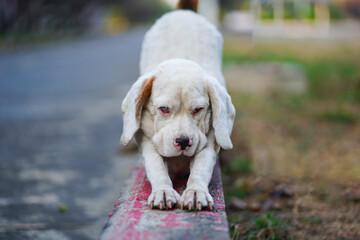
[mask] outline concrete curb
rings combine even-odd
[[[151,186],[146,177],[145,170],[140,163],[134,171],[128,182],[124,192],[117,201],[112,212],[110,212],[108,220],[99,239],[103,240],[142,239],[206,239],[229,239],[229,230],[225,210],[225,203],[223,193],[219,163],[217,162],[213,174],[212,179],[209,186],[209,190],[214,199],[214,211],[189,211],[177,209],[167,210],[149,210],[147,203],[147,199],[151,192]],[[185,189],[187,178],[173,183],[176,190],[180,193]]]

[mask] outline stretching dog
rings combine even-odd
[[[216,156],[220,149],[232,149],[232,143],[230,138],[235,114],[235,110],[230,97],[226,90],[225,84],[221,69],[222,61],[222,49],[223,39],[216,27],[209,22],[202,16],[196,13],[197,7],[197,0],[180,0],[177,10],[163,15],[146,34],[142,47],[140,68],[141,76],[132,86],[122,104],[124,128],[120,141],[122,145],[127,145],[135,135],[139,149],[142,154],[147,177],[151,183],[152,191],[148,199],[149,208],[170,209],[176,204],[184,208],[200,210],[207,207],[212,210],[214,201],[208,191],[208,187],[216,161]],[[181,197],[173,188],[171,178],[189,175],[186,188]]]

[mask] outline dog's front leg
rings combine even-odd
[[[171,209],[180,200],[180,196],[173,188],[172,182],[169,176],[168,171],[163,159],[156,150],[153,145],[150,139],[144,137],[142,144],[142,154],[147,177],[150,182],[152,187],[152,191],[148,199],[148,203],[150,210],[154,207],[158,207],[159,209],[163,209],[167,208]]]
[[[216,154],[212,144],[207,144],[209,145],[196,155],[190,164],[190,175],[187,184],[187,188],[182,194],[180,201],[182,210],[186,206],[189,210],[195,209],[200,210],[204,207],[208,207],[211,211],[213,207],[213,199],[209,193],[208,186],[212,176],[213,171],[216,161]]]

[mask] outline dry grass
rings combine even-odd
[[[318,41],[304,41],[300,42],[292,41],[263,41],[254,42],[250,39],[235,37],[237,36],[225,36],[224,47],[224,59],[226,63],[232,60],[240,58],[246,60],[272,60],[275,58],[285,60],[289,60],[300,61],[310,63],[314,63],[325,60],[334,60],[335,56],[337,60],[343,62],[357,56],[359,59],[360,49],[360,42],[356,40],[344,42]]]
[[[282,176],[290,176],[300,178],[310,178],[337,179],[340,181],[350,181],[355,179],[360,180],[360,125],[356,122],[360,117],[360,112],[348,105],[348,111],[355,120],[351,123],[337,122],[330,122],[322,118],[321,113],[326,111],[327,107],[313,102],[309,103],[304,103],[303,109],[290,109],[275,102],[282,101],[278,96],[275,100],[270,97],[265,98],[257,97],[249,97],[247,103],[239,98],[239,94],[232,98],[237,108],[239,114],[243,113],[236,121],[233,135],[243,135],[247,136],[250,154],[253,161],[254,171],[259,174],[270,174]],[[241,131],[241,125],[246,126],[245,130]]]

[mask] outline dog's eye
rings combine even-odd
[[[193,112],[193,115],[196,115],[200,112],[202,112],[200,111],[204,109],[202,107],[198,107],[200,108],[196,108]]]
[[[162,115],[166,116],[170,114],[170,111],[168,107],[159,107],[159,109],[162,114]]]

